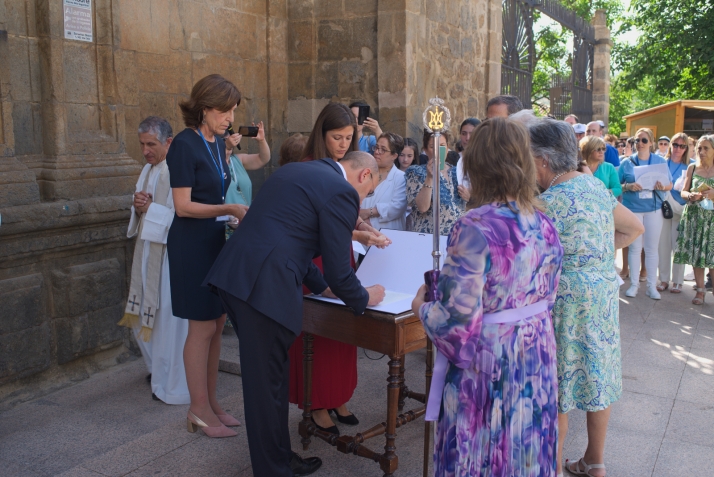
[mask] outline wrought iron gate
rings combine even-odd
[[[511,94],[520,98],[526,108],[531,108],[532,85],[535,51],[533,32],[533,10],[537,9],[574,32],[572,73],[569,78],[557,75],[552,78],[550,96],[551,114],[560,119],[571,113],[577,115],[581,122],[590,121],[593,113],[592,100],[594,47],[595,41],[594,28],[573,11],[563,5],[557,0],[503,0],[503,35],[501,94]]]

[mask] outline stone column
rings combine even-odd
[[[593,74],[593,120],[603,120],[607,125],[609,117],[610,89],[610,70],[611,52],[612,44],[610,31],[607,27],[605,10],[600,9],[596,11],[595,15],[592,21],[595,31],[595,38]]]

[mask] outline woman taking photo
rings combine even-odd
[[[619,197],[622,193],[622,188],[619,181],[617,171],[611,163],[604,162],[606,147],[605,142],[602,138],[594,136],[587,136],[580,140],[579,145],[582,157],[593,176],[600,180],[613,195],[615,197]]]
[[[536,168],[538,185],[545,190],[540,197],[545,203],[545,213],[552,220],[564,250],[560,280],[552,313],[557,346],[558,406],[558,442],[557,465],[560,475],[563,446],[568,430],[568,413],[575,408],[587,412],[587,447],[582,458],[565,464],[570,473],[597,477],[605,475],[604,446],[612,403],[616,402],[622,395],[621,354],[619,323],[619,290],[614,263],[615,249],[630,244],[642,231],[642,226],[634,215],[624,207],[592,176],[578,172],[578,150],[571,127],[564,122],[543,118],[529,123],[531,148]]]
[[[675,264],[690,264],[694,269],[696,285],[696,296],[691,302],[696,305],[704,304],[706,290],[704,286],[704,268],[714,269],[714,205],[712,201],[714,197],[714,135],[704,135],[697,141],[697,162],[688,167],[686,180],[681,193],[681,197],[688,201],[681,218],[681,232],[678,238],[674,260]]]
[[[227,135],[225,139],[227,163],[229,172],[231,177],[231,182],[226,194],[225,204],[240,204],[250,207],[252,198],[252,183],[247,171],[260,169],[266,165],[270,159],[270,149],[265,137],[263,122],[258,123],[258,135],[254,138],[258,143],[259,154],[234,154],[234,148],[238,146],[242,138],[240,134]],[[227,227],[226,230],[228,239],[232,234],[233,228]]]
[[[312,418],[319,429],[339,435],[339,431],[330,417],[329,412],[334,412],[339,422],[354,426],[360,422],[348,409],[346,404],[351,398],[357,383],[357,347],[315,335],[313,340],[312,401]],[[303,153],[303,161],[325,158],[339,161],[349,152],[358,150],[357,143],[357,125],[356,118],[347,106],[339,103],[330,103],[323,108],[316,121]],[[289,401],[302,409],[303,403],[303,334],[301,333],[295,341],[289,352],[290,366]],[[388,239],[359,217],[352,238],[366,245],[386,246]],[[320,256],[313,261],[322,271],[322,260]],[[355,265],[353,252],[345,250],[350,254],[353,269]],[[304,287],[305,294],[310,292]]]
[[[373,150],[373,154],[379,167],[379,184],[376,188],[373,195],[364,199],[361,205],[360,217],[376,229],[405,230],[406,192],[406,185],[403,172],[398,169],[394,164],[403,148],[403,139],[399,136],[390,132],[381,134]]]
[[[634,167],[667,163],[664,158],[654,153],[655,144],[653,132],[647,128],[640,128],[635,135],[635,141],[636,153],[622,162],[618,170],[619,179],[623,187],[623,205],[635,214],[644,226],[645,230],[643,236],[637,238],[629,247],[628,258],[631,284],[625,295],[629,297],[636,297],[639,287],[637,279],[640,275],[641,253],[644,247],[647,276],[647,286],[646,295],[656,300],[662,299],[657,289],[657,267],[659,263],[659,240],[664,220],[661,209],[662,203],[665,197],[664,193],[672,188],[672,176],[669,177],[669,183],[665,184],[657,182],[653,190],[645,190],[635,180]]]
[[[672,209],[673,218],[664,218],[659,244],[659,283],[656,289],[661,292],[667,290],[670,286],[670,278],[672,283],[670,293],[681,293],[684,274],[684,265],[673,263],[673,255],[679,234],[678,229],[686,201],[682,198],[679,190],[673,189],[665,196]],[[672,137],[666,157],[669,172],[675,182],[687,172],[689,147],[687,134],[677,133]]]
[[[404,138],[404,146],[398,158],[394,162],[395,166],[397,166],[401,172],[405,172],[407,168],[413,165],[417,165],[418,153],[418,145],[413,139],[409,138]]]
[[[234,120],[234,112],[241,99],[241,94],[232,83],[219,75],[210,75],[200,80],[194,85],[189,99],[180,103],[183,120],[187,128],[177,135],[169,148],[167,159],[176,214],[168,234],[167,249],[170,265],[171,296],[174,315],[189,320],[189,330],[184,349],[184,362],[191,403],[187,416],[189,432],[194,432],[199,426],[208,437],[230,437],[238,434],[225,426],[236,426],[240,423],[221,409],[216,397],[216,389],[222,332],[226,316],[218,296],[201,284],[225,242],[225,222],[230,215],[242,220],[248,208],[244,205],[224,203],[226,193],[231,185],[230,175],[226,169],[224,136],[227,128]]]
[[[428,160],[427,164],[409,168],[406,172],[406,182],[407,204],[412,210],[411,215],[413,232],[433,234],[432,193],[434,180],[433,175],[433,166],[436,155],[433,134],[425,131],[423,141]],[[455,222],[463,215],[465,204],[458,192],[458,185],[456,173],[456,168],[445,162],[444,169],[439,173],[440,189],[440,235],[448,235]],[[449,137],[447,133],[443,133],[440,137],[440,146],[445,148],[448,153],[448,143]]]
[[[426,287],[422,286],[413,302],[412,307],[441,356],[448,360],[444,379],[432,381],[432,389],[443,389],[437,403],[430,400],[429,406],[439,417],[434,431],[434,476],[523,476],[556,477],[557,405],[556,346],[550,311],[555,301],[563,251],[553,224],[540,210],[535,179],[536,175],[527,133],[523,126],[509,119],[494,118],[478,126],[464,154],[464,167],[472,178],[470,210],[454,224],[447,245],[448,253],[438,280],[438,301],[424,302]]]

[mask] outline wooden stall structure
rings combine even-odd
[[[395,441],[397,428],[416,420],[427,412],[425,406],[427,394],[413,392],[404,383],[404,359],[406,354],[426,347],[427,338],[420,320],[411,311],[395,315],[369,310],[362,315],[357,316],[349,309],[343,306],[305,299],[303,325],[304,339],[304,375],[303,418],[299,425],[299,433],[302,438],[303,449],[307,450],[313,436],[320,438],[341,452],[367,458],[379,463],[385,477],[392,477],[398,466]],[[386,420],[352,436],[344,435],[338,436],[317,429],[311,418],[311,409],[313,334],[357,346],[389,356],[387,387]],[[385,436],[384,452],[376,452],[365,445],[365,441],[381,435]],[[424,468],[426,472],[431,452],[429,435],[425,430],[425,451]],[[414,409],[402,413],[407,397],[424,404]],[[430,385],[432,370],[427,364],[426,373],[426,393]],[[427,353],[432,352],[429,346]],[[434,361],[427,359],[428,364]]]
[[[700,137],[707,134],[714,134],[714,100],[679,100],[625,116],[627,136],[633,136],[638,129],[644,127],[652,129],[656,139],[662,136],[672,137],[676,133],[683,132],[690,136]]]

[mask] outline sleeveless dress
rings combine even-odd
[[[483,314],[521,308],[546,300],[551,309],[556,299],[563,251],[554,226],[545,214],[538,212],[528,215],[515,212],[504,204],[489,204],[469,211],[455,223],[449,237],[447,255],[438,283],[441,300],[422,304],[420,314],[425,330],[437,348],[449,361],[446,373],[441,409],[434,436],[434,475],[453,477],[477,476],[500,477],[554,477],[556,469],[558,379],[556,365],[556,345],[552,321],[548,310],[537,314],[524,323],[483,323]]]
[[[674,262],[678,264],[688,264],[698,268],[714,268],[714,211],[703,209],[699,203],[686,203],[680,223],[680,232],[674,257]],[[703,183],[714,189],[714,178],[703,178],[695,173],[693,175],[690,190],[695,190]]]

